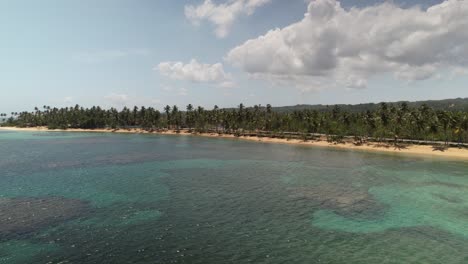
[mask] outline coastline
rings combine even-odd
[[[144,134],[176,135],[183,136],[197,136],[219,138],[226,138],[243,140],[267,143],[284,144],[289,144],[305,146],[334,148],[338,149],[363,151],[370,152],[379,152],[401,154],[418,155],[449,158],[468,160],[468,149],[450,148],[443,151],[437,150],[432,146],[426,145],[406,145],[402,148],[395,148],[394,146],[384,145],[376,143],[369,143],[359,146],[349,143],[334,144],[323,140],[317,141],[310,141],[304,142],[303,140],[295,139],[288,139],[242,136],[238,137],[228,134],[220,135],[213,133],[201,133],[193,134],[186,131],[182,131],[179,133],[171,130],[162,132],[151,132],[140,129],[69,129],[65,130],[61,129],[56,129],[50,130],[45,127],[19,128],[14,127],[0,127],[0,130],[14,131],[47,132],[77,132],[100,133]]]

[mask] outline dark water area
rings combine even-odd
[[[0,131],[0,263],[266,263],[468,263],[468,163],[438,158],[383,154],[288,145],[247,142],[239,140],[181,136],[40,132],[20,132]]]

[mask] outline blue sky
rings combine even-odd
[[[22,0],[0,1],[0,112],[20,111],[42,105],[63,106],[78,104],[86,106],[96,105],[121,107],[125,105],[146,105],[160,109],[167,104],[184,106],[189,103],[210,108],[216,104],[222,107],[236,106],[241,102],[248,105],[269,103],[275,105],[351,103],[467,97],[468,85],[466,60],[456,59],[466,51],[466,35],[445,43],[436,36],[444,23],[466,23],[457,17],[431,25],[433,30],[414,29],[417,37],[417,30],[423,30],[432,43],[441,43],[425,49],[437,54],[430,62],[421,59],[429,56],[412,57],[411,49],[395,40],[396,45],[380,48],[375,45],[386,33],[368,40],[364,37],[359,41],[359,54],[352,58],[339,55],[322,58],[323,43],[330,42],[322,37],[346,30],[345,18],[352,9],[371,20],[378,19],[362,10],[381,5],[383,1],[359,0],[342,0],[340,10],[334,0],[220,0],[207,3],[203,0],[190,1],[182,0],[100,0],[64,1],[58,0],[28,1]],[[430,0],[404,0],[385,7],[396,15],[385,21],[376,21],[383,31],[404,11],[416,5],[422,6],[415,11],[415,21],[427,21],[433,14],[425,14],[426,8],[443,2]],[[404,55],[382,61],[383,68],[369,66],[357,71],[356,57],[376,64],[379,54],[395,54],[395,49]],[[327,29],[329,23],[321,18],[311,23],[303,21],[305,12],[314,18],[315,10],[322,10],[317,17],[331,10],[334,14],[326,19],[336,21],[337,28]],[[332,41],[336,47],[332,50],[348,50],[355,45],[347,37]],[[349,30],[361,35],[366,29],[357,23],[350,26]],[[444,12],[465,12],[465,4],[461,7],[446,7]],[[460,27],[453,27],[447,36],[455,36]],[[292,41],[286,44],[275,42],[278,38]],[[413,25],[410,13],[404,22]],[[397,36],[414,40],[404,32]],[[397,32],[401,29],[397,25],[388,32]],[[275,29],[279,31],[266,36],[267,32]],[[321,65],[328,65],[330,59],[331,66],[322,69]],[[189,8],[196,11],[190,16]],[[446,50],[454,49],[448,56]],[[298,23],[289,30],[285,28]]]

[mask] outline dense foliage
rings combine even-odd
[[[404,101],[393,103],[386,103],[389,104],[396,104],[396,105],[405,103],[411,108],[418,108],[425,105],[435,110],[463,111],[468,112],[468,98],[456,98],[454,99],[432,100],[410,102]],[[380,104],[372,103],[366,103],[362,104],[342,104],[338,105],[340,109],[347,112],[351,112],[355,113],[368,111],[374,111],[379,110]],[[327,105],[297,105],[295,106],[275,107],[273,110],[283,112],[291,112],[299,110],[307,110],[328,111],[331,107]]]
[[[407,103],[395,104],[380,103],[378,109],[359,112],[353,112],[345,111],[338,106],[331,107],[326,111],[321,111],[305,109],[288,112],[274,111],[270,104],[265,107],[257,106],[246,108],[242,104],[236,109],[221,109],[216,106],[211,110],[207,110],[201,107],[195,108],[189,104],[183,112],[176,106],[166,106],[162,112],[150,107],[135,107],[131,109],[125,107],[120,111],[114,108],[106,110],[99,107],[85,108],[78,106],[67,108],[52,108],[45,105],[42,110],[37,108],[32,112],[13,113],[4,125],[24,127],[46,126],[51,129],[82,128],[86,129],[105,128],[141,128],[149,130],[170,129],[178,130],[183,128],[199,132],[210,132],[241,134],[267,131],[277,135],[286,132],[296,132],[306,135],[323,134],[334,140],[339,140],[346,136],[353,136],[360,140],[368,138],[379,139],[389,138],[394,139],[431,140],[450,142],[468,142],[468,111],[458,111],[435,110],[424,104],[416,108],[409,107]]]

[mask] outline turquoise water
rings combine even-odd
[[[468,263],[468,163],[427,157],[418,157],[248,142],[228,139],[175,136],[43,132],[0,132],[0,263],[267,263]]]

